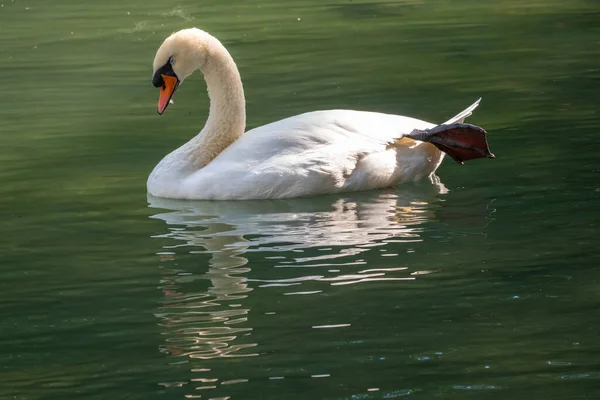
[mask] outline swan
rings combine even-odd
[[[160,116],[172,101],[173,95],[183,81],[198,69],[204,74],[210,100],[209,115],[203,129],[192,139],[167,155],[156,165],[147,180],[147,192],[156,197],[196,200],[236,200],[289,198],[384,188],[400,183],[417,181],[427,177],[431,178],[447,153],[459,163],[475,158],[494,157],[488,148],[485,129],[462,123],[478,105],[480,100],[442,125],[437,125],[409,117],[372,112],[348,110],[313,111],[283,119],[245,132],[246,117],[244,92],[240,75],[233,58],[217,38],[200,29],[192,28],[178,31],[166,38],[157,51],[153,63],[152,85],[160,89],[157,111]]]

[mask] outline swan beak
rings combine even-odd
[[[179,84],[178,78],[170,75],[160,74],[163,80],[163,84],[160,89],[160,92],[157,111],[161,116],[171,101],[171,99]]]

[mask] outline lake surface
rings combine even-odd
[[[600,313],[599,178],[600,4],[592,1],[387,1],[141,1],[5,0],[0,7],[0,180],[0,399],[397,399],[600,399]],[[145,177],[163,156],[199,131],[206,118],[208,102],[201,74],[194,75],[180,89],[164,117],[156,116],[157,90],[151,86],[151,63],[159,43],[172,31],[197,25],[219,37],[236,59],[245,84],[249,128],[312,109],[346,108],[398,113],[440,123],[483,96],[481,106],[468,121],[487,128],[495,160],[477,160],[461,166],[447,159],[438,171],[439,185],[426,182],[379,191],[293,200],[237,202],[183,202],[146,198]]]

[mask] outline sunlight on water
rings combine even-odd
[[[0,62],[4,68],[0,101],[0,238],[0,399],[107,399],[300,400],[325,399],[571,400],[598,398],[599,262],[597,203],[600,192],[598,181],[599,3],[585,0],[420,1],[334,0],[103,1],[97,2],[11,0],[0,3]],[[152,60],[159,44],[172,32],[195,25],[217,36],[236,59],[245,86],[248,129],[316,109],[347,108],[406,115],[429,121],[444,121],[482,96],[482,104],[468,121],[486,128],[495,159],[460,166],[446,160],[437,172],[443,185],[416,184],[383,191],[307,199],[253,202],[182,202],[146,198],[145,184],[149,172],[163,156],[197,134],[207,117],[208,99],[200,73],[188,78],[166,115],[156,116],[156,89],[151,85]]]
[[[252,342],[252,310],[246,306],[254,291],[291,287],[280,295],[322,295],[331,287],[382,281],[413,281],[424,271],[410,271],[408,267],[368,268],[368,262],[360,257],[366,252],[379,250],[391,241],[398,243],[405,239],[409,243],[420,241],[421,224],[435,219],[435,208],[429,204],[447,191],[443,185],[416,187],[401,192],[389,191],[353,194],[341,197],[250,202],[196,202],[149,198],[150,207],[170,210],[154,214],[152,218],[164,221],[168,232],[154,237],[170,241],[157,255],[165,264],[160,287],[164,295],[163,305],[157,315],[164,330],[165,344],[161,350],[173,356],[197,359],[234,358],[256,356],[258,343]],[[258,276],[268,272],[271,277],[277,274],[277,268],[283,268],[285,277],[256,279],[247,278],[250,269],[247,257],[255,253],[282,252],[291,256],[275,260],[274,271],[258,271]],[[177,258],[186,254],[207,254],[209,258],[208,270],[201,274],[176,269]],[[213,383],[220,385],[248,382],[245,377],[221,382],[207,371],[210,378],[193,378],[192,383],[211,383],[197,387],[198,391],[218,388]],[[205,292],[183,292],[185,284],[198,280],[206,281]],[[314,324],[313,329],[351,329],[352,323]],[[312,374],[311,378],[328,378],[330,374]]]

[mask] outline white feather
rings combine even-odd
[[[156,71],[172,58],[174,71],[181,81],[199,67],[205,76],[211,101],[210,115],[204,129],[193,139],[168,155],[155,168],[148,179],[147,188],[150,195],[167,198],[224,200],[234,199],[287,198],[389,187],[397,183],[416,181],[432,176],[445,156],[434,145],[402,137],[415,129],[428,129],[436,125],[409,117],[370,112],[343,110],[314,111],[288,118],[245,132],[245,103],[242,85],[235,63],[223,45],[214,37],[197,29],[189,29],[173,34],[160,46],[153,65]],[[478,101],[446,123],[452,123],[466,118],[478,106]]]

